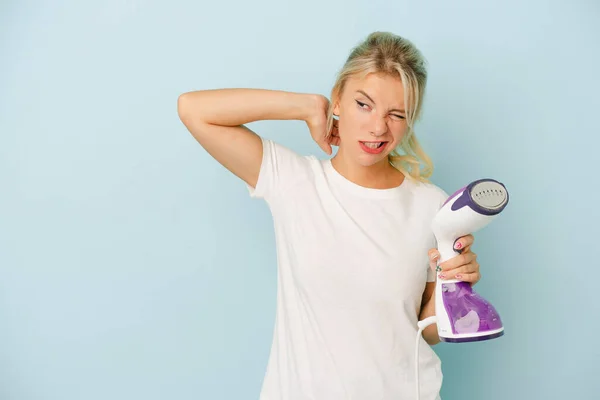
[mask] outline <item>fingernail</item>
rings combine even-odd
[[[441,279],[445,279],[445,275],[444,274],[440,274],[439,277]]]
[[[462,275],[458,274],[457,276],[456,274],[456,279],[461,279]]]

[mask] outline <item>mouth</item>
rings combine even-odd
[[[378,141],[374,142],[360,141],[360,145],[363,151],[364,151],[370,154],[378,154],[382,152],[385,148],[388,143],[387,141]]]

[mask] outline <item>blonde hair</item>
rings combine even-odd
[[[373,32],[361,43],[352,50],[347,60],[338,75],[331,93],[331,101],[327,116],[327,132],[331,132],[333,124],[333,106],[340,98],[348,79],[356,75],[363,77],[371,73],[382,73],[401,78],[404,89],[404,99],[406,111],[407,130],[399,146],[391,152],[388,157],[391,164],[406,176],[417,181],[426,182],[433,172],[433,165],[430,159],[421,146],[414,132],[414,124],[420,118],[427,77],[426,62],[420,51],[409,40],[388,32]]]

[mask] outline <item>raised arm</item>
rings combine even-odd
[[[256,186],[262,159],[262,143],[259,136],[243,124],[261,120],[295,120],[314,121],[317,114],[322,120],[323,98],[318,95],[259,89],[216,89],[184,93],[178,97],[178,115],[183,123],[193,136],[208,153],[230,171],[252,186]]]

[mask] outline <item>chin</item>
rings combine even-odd
[[[388,153],[384,153],[376,155],[364,154],[360,154],[355,158],[360,165],[363,166],[367,167],[381,163],[383,161],[388,159]]]

